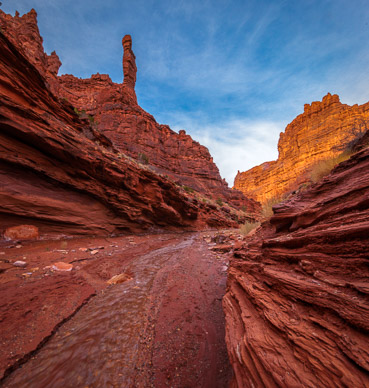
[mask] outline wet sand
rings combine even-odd
[[[209,233],[187,233],[87,239],[75,239],[27,243],[0,248],[0,258],[3,271],[0,276],[0,292],[1,372],[6,374],[1,383],[6,387],[151,387],[227,387],[232,373],[229,363],[224,338],[224,319],[221,303],[226,283],[227,256],[209,250]],[[69,272],[58,272],[49,267],[56,262],[72,263],[73,269]],[[123,283],[108,285],[107,281],[117,274],[125,274]],[[12,262],[23,259],[28,265],[24,268],[15,268]]]

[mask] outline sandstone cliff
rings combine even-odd
[[[347,161],[342,163],[329,175],[306,191],[275,207],[270,223],[266,222],[236,250],[230,265],[227,292],[223,302],[226,318],[226,338],[230,358],[235,374],[234,387],[369,387],[369,275],[368,258],[369,228],[369,148],[364,148]]]
[[[314,102],[310,105],[306,104],[304,108],[304,113],[300,115],[287,126],[285,132],[280,134],[278,146],[279,155],[276,161],[268,162],[244,172],[239,172],[235,178],[234,187],[240,190],[246,195],[261,202],[265,202],[273,198],[277,199],[288,193],[297,189],[302,184],[310,181],[310,170],[319,161],[332,158],[342,153],[349,144],[359,135],[369,128],[369,104],[349,106],[341,103],[337,95],[328,94],[319,102]]]
[[[150,166],[152,170],[166,176],[175,182],[193,189],[214,200],[218,198],[235,206],[244,208],[248,213],[254,214],[258,212],[260,207],[256,202],[245,197],[240,191],[229,188],[226,182],[222,179],[216,166],[207,148],[199,144],[183,131],[178,134],[165,125],[159,125],[151,115],[146,112],[138,105],[134,89],[136,78],[136,72],[135,57],[132,50],[132,41],[128,34],[122,41],[124,49],[123,64],[124,84],[115,84],[108,75],[96,74],[87,79],[80,79],[71,75],[56,76],[61,63],[55,52],[49,56],[44,53],[42,43],[37,24],[37,13],[33,10],[21,17],[17,15],[13,17],[4,13],[0,9],[0,21],[3,32],[25,55],[37,68],[46,81],[48,88],[58,97],[65,100],[74,106],[81,115],[90,119],[96,129],[109,138],[117,149],[131,157]]]
[[[39,226],[41,235],[75,234],[105,234],[163,228],[201,228],[206,226],[237,225],[235,215],[224,209],[192,199],[177,185],[166,178],[158,175],[122,154],[112,145],[111,141],[90,124],[89,120],[79,118],[69,103],[55,97],[36,67],[28,61],[1,32],[0,37],[0,198],[0,231],[13,225],[28,224]]]

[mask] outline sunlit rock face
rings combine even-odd
[[[226,319],[226,339],[230,358],[235,374],[234,387],[369,387],[369,283],[368,250],[369,240],[369,148],[364,148],[347,161],[341,164],[329,175],[306,191],[277,206],[270,223],[266,222],[236,250],[230,264],[227,291],[223,303]]]
[[[15,18],[0,11],[0,20],[2,31],[31,62],[45,79],[49,90],[57,97],[72,105],[81,113],[88,115],[94,128],[110,139],[115,147],[131,157],[150,166],[153,170],[167,176],[178,184],[187,186],[214,200],[220,199],[242,208],[251,214],[259,213],[260,205],[254,201],[247,198],[238,190],[230,189],[222,178],[207,148],[199,144],[183,131],[178,134],[165,125],[159,125],[152,116],[143,110],[137,103],[135,88],[137,68],[132,47],[132,39],[128,34],[122,39],[123,51],[122,63],[124,80],[122,84],[114,83],[106,74],[96,74],[87,79],[82,79],[69,75],[56,76],[61,63],[55,52],[47,56],[43,50],[42,42],[37,25],[37,12],[33,10],[21,17],[17,14]]]
[[[360,133],[364,133],[369,127],[369,103],[351,106],[341,103],[337,95],[328,94],[319,102],[314,102],[310,105],[305,103],[304,113],[300,115],[287,126],[285,132],[280,134],[278,146],[279,155],[278,160],[264,163],[245,172],[239,172],[235,178],[234,187],[250,197],[262,202],[275,198],[279,198],[285,194],[298,189],[300,185],[309,181],[311,168],[319,161],[332,158],[342,153],[345,149]]]

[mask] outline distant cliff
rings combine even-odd
[[[121,84],[113,83],[108,75],[94,74],[90,79],[80,79],[71,75],[56,76],[61,63],[55,52],[50,55],[44,53],[42,41],[37,25],[37,13],[33,10],[22,16],[17,15],[13,17],[4,13],[0,9],[0,20],[2,31],[25,55],[47,81],[47,85],[54,95],[73,105],[82,117],[88,117],[95,128],[111,140],[114,146],[129,156],[149,166],[154,171],[166,176],[177,183],[195,190],[214,200],[220,199],[253,214],[259,210],[259,206],[256,202],[245,197],[240,191],[229,188],[225,180],[221,178],[219,171],[206,147],[202,146],[183,131],[178,134],[165,125],[160,125],[155,121],[154,117],[146,112],[138,105],[134,88],[136,77],[135,57],[132,50],[132,42],[129,35],[125,36],[122,43],[124,48],[123,65],[124,82]]]
[[[287,126],[285,132],[280,134],[278,146],[279,155],[276,161],[266,162],[247,171],[238,173],[234,182],[234,187],[240,190],[247,196],[261,202],[265,202],[273,198],[278,198],[297,189],[300,185],[309,181],[311,169],[317,162],[335,157],[344,151],[350,142],[369,128],[369,104],[349,106],[341,103],[337,95],[332,95],[328,93],[321,102],[314,102],[310,105],[305,103],[304,113],[300,115]]]

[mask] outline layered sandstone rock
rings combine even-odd
[[[306,191],[275,207],[275,215],[261,227],[236,250],[230,266],[227,292],[223,302],[226,318],[226,339],[235,374],[234,387],[369,387],[369,277],[368,256],[369,234],[369,148],[364,148],[347,161],[341,164],[329,175]]]
[[[132,41],[130,36],[126,35],[122,41],[124,50],[123,61],[123,69],[124,79],[123,84],[114,84],[108,75],[96,74],[87,79],[80,79],[71,75],[56,76],[61,63],[55,52],[48,56],[43,51],[42,42],[37,25],[36,13],[33,9],[28,15],[11,17],[0,11],[0,23],[4,32],[13,42],[31,61],[45,78],[49,89],[59,98],[73,105],[82,117],[88,117],[96,130],[102,133],[109,138],[117,149],[131,157],[149,166],[156,172],[166,176],[173,181],[181,185],[187,186],[214,200],[219,199],[246,210],[250,214],[255,214],[259,212],[259,204],[245,197],[240,191],[230,189],[225,181],[221,177],[217,168],[207,148],[199,144],[183,131],[178,134],[165,125],[159,125],[151,115],[146,112],[138,105],[135,92],[136,72],[135,56],[132,50]]]
[[[295,190],[301,185],[310,181],[310,171],[317,162],[335,157],[344,151],[356,137],[365,132],[369,127],[369,103],[360,106],[356,105],[352,106],[341,103],[337,95],[328,94],[319,102],[314,102],[310,105],[305,103],[304,113],[300,115],[286,127],[285,132],[280,134],[278,146],[279,155],[276,161],[268,162],[244,172],[239,172],[235,178],[234,187],[240,190],[245,194],[261,202],[265,202],[273,198],[277,199],[290,192]]]
[[[30,63],[4,35],[0,33],[0,183],[0,231],[19,225],[32,225],[39,228],[40,236],[64,234],[107,234],[156,228],[201,228],[207,225],[216,226],[237,226],[236,218],[221,209],[189,197],[179,186],[143,167],[114,148],[109,140],[90,124],[89,120],[79,118],[66,100],[58,100],[48,89],[45,79],[34,65]]]

